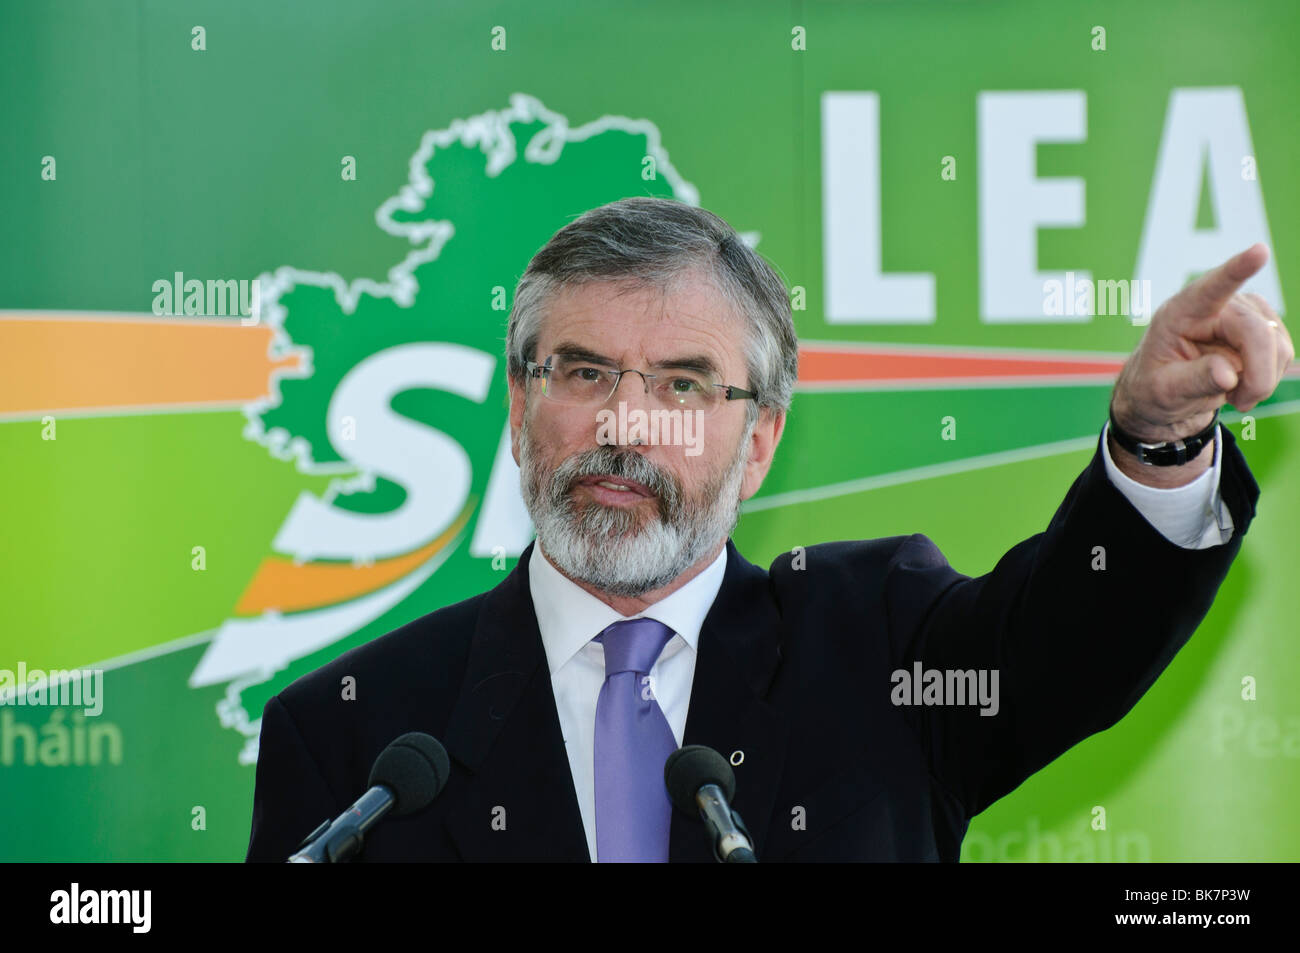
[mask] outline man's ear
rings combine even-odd
[[[525,389],[521,382],[512,377],[508,379],[509,402],[509,418],[511,434],[511,445],[512,455],[518,466],[520,460],[519,447],[519,439],[524,419],[525,405]]]
[[[740,499],[745,501],[757,493],[769,469],[783,432],[786,416],[785,411],[777,408],[763,407],[760,411],[760,415],[749,441],[749,454],[740,491]]]

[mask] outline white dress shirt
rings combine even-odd
[[[596,859],[594,768],[594,736],[597,699],[605,678],[602,645],[592,640],[611,624],[626,618],[652,617],[677,633],[669,640],[650,673],[651,689],[666,718],[678,745],[682,744],[692,688],[700,628],[720,588],[726,568],[726,547],[706,569],[673,593],[634,616],[624,616],[562,575],[547,559],[539,545],[535,546],[529,564],[530,591],[548,664],[560,724],[591,858]],[[1190,483],[1175,489],[1157,489],[1138,483],[1120,472],[1109,455],[1103,428],[1103,455],[1108,478],[1156,530],[1178,546],[1189,549],[1202,549],[1228,541],[1234,524],[1219,495],[1220,443],[1217,434],[1213,466]]]
[[[682,744],[693,679],[700,628],[720,588],[726,567],[726,547],[706,569],[668,596],[634,616],[624,616],[565,577],[546,559],[539,546],[535,546],[528,565],[530,590],[549,667],[560,722],[591,858],[596,859],[594,768],[594,738],[597,698],[605,679],[603,645],[592,640],[608,626],[626,618],[652,617],[677,633],[669,640],[650,672],[651,691],[663,711],[678,746]]]
[[[1220,492],[1221,456],[1222,440],[1216,427],[1213,465],[1185,486],[1169,489],[1150,487],[1133,480],[1118,469],[1108,452],[1108,420],[1103,429],[1102,444],[1104,461],[1108,478],[1148,522],[1168,540],[1185,549],[1205,549],[1228,542],[1234,530],[1234,523],[1230,511],[1223,503]]]

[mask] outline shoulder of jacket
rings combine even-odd
[[[459,602],[432,611],[378,637],[350,649],[324,665],[296,679],[277,694],[283,704],[297,708],[324,696],[337,697],[344,676],[353,676],[360,681],[374,674],[390,680],[395,673],[429,671],[431,666],[441,668],[453,659],[467,655],[470,642],[476,629],[482,604],[489,593],[483,592]]]
[[[903,560],[910,564],[919,561],[925,562],[935,554],[942,561],[942,555],[933,542],[923,534],[913,534],[868,539],[835,541],[796,547],[776,557],[770,565],[769,574],[775,578],[785,578],[796,572],[807,571],[847,572],[856,575],[874,566],[883,571],[892,563]]]

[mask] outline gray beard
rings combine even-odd
[[[728,537],[738,522],[740,506],[739,492],[753,426],[748,426],[729,469],[709,482],[696,498],[687,498],[678,480],[636,452],[605,445],[568,457],[549,476],[533,453],[526,420],[520,435],[521,492],[546,558],[566,575],[616,597],[636,597],[666,586]],[[630,510],[577,499],[571,494],[578,480],[603,473],[640,482],[657,497],[658,514],[649,518]]]

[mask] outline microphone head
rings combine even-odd
[[[731,801],[735,793],[735,777],[731,765],[723,756],[713,749],[702,745],[691,745],[679,749],[671,754],[665,763],[665,784],[672,803],[680,810],[693,817],[699,817],[699,808],[695,800],[696,794],[703,785],[715,784],[722,790],[727,801]]]
[[[442,744],[430,735],[419,732],[409,732],[392,741],[376,759],[369,778],[369,786],[383,785],[393,792],[395,802],[390,812],[392,816],[401,816],[421,810],[434,800],[441,791],[450,775],[449,758]]]

